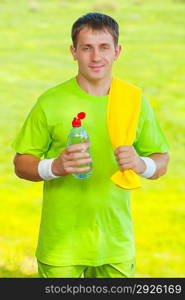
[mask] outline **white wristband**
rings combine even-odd
[[[61,176],[55,176],[52,172],[51,168],[52,162],[56,159],[54,158],[50,159],[44,159],[39,162],[38,166],[38,170],[39,176],[45,180],[49,180],[60,177]]]
[[[153,159],[152,159],[148,157],[142,157],[140,156],[141,159],[145,162],[146,168],[145,172],[138,174],[139,175],[143,177],[148,178],[152,177],[155,172],[157,167],[156,164]]]

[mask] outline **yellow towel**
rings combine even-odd
[[[108,129],[110,137],[111,142],[114,150],[120,146],[130,146],[133,144],[136,134],[137,125],[140,111],[141,103],[141,90],[137,87],[117,78],[113,77],[112,79],[110,88],[108,96],[107,115]],[[110,179],[117,185],[115,186],[125,189],[133,189],[141,187],[140,181],[139,177],[132,169],[122,171],[120,170],[113,174]]]

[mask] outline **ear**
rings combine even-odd
[[[74,46],[72,44],[70,47],[70,51],[72,55],[74,60],[76,60],[76,50]]]
[[[115,59],[116,61],[119,56],[122,50],[122,46],[121,45],[117,45],[115,51],[114,61]]]

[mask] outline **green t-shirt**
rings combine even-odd
[[[110,180],[111,175],[119,169],[108,134],[106,113],[108,96],[93,96],[81,89],[77,82],[75,76],[42,94],[28,116],[19,134],[13,144],[15,151],[22,154],[31,154],[37,157],[51,158],[56,157],[66,148],[67,136],[72,127],[71,123],[73,119],[80,112],[86,112],[86,118],[82,121],[82,125],[86,130],[90,138],[90,150],[93,167],[93,173],[90,177],[83,179],[78,179],[70,175],[44,182],[42,211],[40,229],[36,254],[37,259],[44,263],[57,266],[78,265],[90,265],[94,266],[112,263],[117,263],[129,260],[135,257],[135,248],[130,200],[130,191],[119,188]],[[134,146],[138,154],[142,156],[147,156],[153,153],[163,153],[168,152],[169,146],[162,132],[149,103],[143,95],[140,116]]]

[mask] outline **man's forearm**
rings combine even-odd
[[[38,169],[38,164],[40,160],[40,159],[37,158],[30,155],[24,154],[17,154],[14,159],[15,171],[16,175],[20,178],[32,181],[38,182],[44,180],[39,176]]]
[[[153,176],[149,178],[148,179],[152,180],[157,179],[162,176],[166,173],[169,161],[169,153],[155,153],[148,156],[148,157],[153,159],[155,161],[156,165],[156,167],[157,167],[155,172]]]

